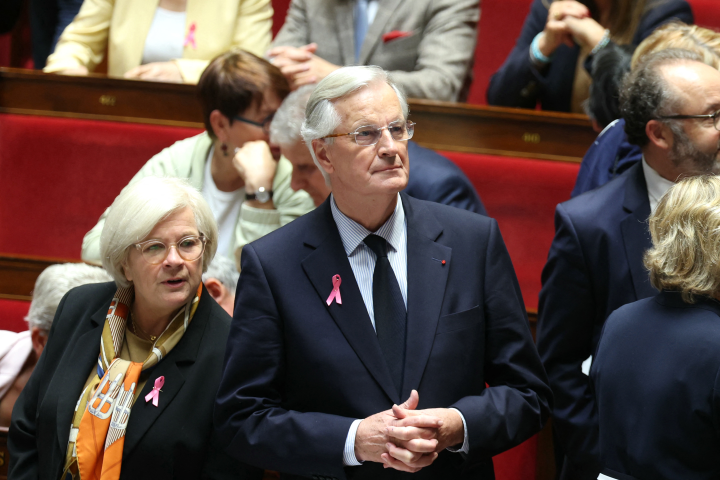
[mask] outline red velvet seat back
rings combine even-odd
[[[688,2],[691,6],[693,11],[695,22],[699,26],[711,29],[716,31],[720,31],[720,2],[717,0],[688,0]]]
[[[28,329],[28,325],[23,318],[27,315],[30,304],[31,303],[27,301],[4,299],[0,299],[0,330],[7,330],[17,332],[21,332]]]
[[[0,114],[0,252],[72,259],[79,259],[83,235],[94,225],[101,214],[144,163],[156,153],[178,140],[200,132],[194,129],[100,121]]]
[[[452,152],[442,152],[462,169],[471,181],[480,195],[489,215],[497,220],[516,272],[526,307],[536,309],[541,284],[540,278],[554,234],[554,212],[557,204],[569,199],[579,168],[579,163],[570,163]]]

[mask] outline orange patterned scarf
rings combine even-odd
[[[140,363],[123,360],[119,356],[125,337],[126,325],[134,295],[134,287],[118,289],[110,306],[103,329],[97,367],[97,375],[80,395],[73,420],[68,447],[72,452],[61,479],[66,479],[68,473],[74,478],[85,480],[119,480],[125,434],[141,372],[157,364],[182,338],[197,308],[202,290],[201,283],[195,297],[173,318],[164,332],[158,337],[145,361]]]

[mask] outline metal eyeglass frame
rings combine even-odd
[[[168,245],[161,241],[156,239],[152,239],[133,244],[132,245],[136,247],[144,260],[151,265],[158,265],[164,262],[169,254],[171,248],[175,247],[176,251],[180,257],[187,262],[191,262],[201,258],[206,247],[207,238],[202,235],[186,235],[176,242],[173,242]],[[192,259],[185,258],[181,252],[177,245],[185,240],[190,238],[194,239],[198,239],[202,242],[202,247],[198,256]],[[165,255],[159,262],[152,262],[147,259],[142,249],[147,243],[158,243],[163,245],[166,249]]]
[[[357,137],[359,130],[370,127],[374,127],[376,131],[381,132],[385,129],[389,129],[391,125],[398,122],[394,122],[384,127],[375,127],[371,125],[367,125],[358,127],[355,132],[345,133],[331,134],[322,138],[330,138],[346,136],[354,136],[355,143],[361,146],[371,146],[375,145],[379,142],[382,137],[382,132],[378,137],[378,138],[374,143],[366,144],[361,144],[357,141]],[[414,133],[414,126],[417,124],[409,120],[405,122],[406,130],[408,137],[403,139],[398,140],[391,136],[395,141],[408,141],[413,137]]]
[[[656,118],[661,119],[677,120],[690,119],[713,119],[713,125],[716,130],[720,131],[720,129],[718,126],[718,118],[720,118],[720,109],[712,114],[698,115],[679,115],[659,116]]]

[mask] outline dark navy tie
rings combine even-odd
[[[376,332],[380,346],[399,394],[402,392],[402,387],[405,353],[407,314],[404,302],[398,282],[387,256],[387,243],[385,239],[376,235],[368,235],[363,242],[374,252],[377,258],[373,276],[373,301]]]

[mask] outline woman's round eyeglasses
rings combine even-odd
[[[381,140],[383,130],[387,129],[394,141],[407,141],[413,137],[415,123],[408,121],[396,121],[384,127],[378,127],[371,125],[358,127],[354,132],[328,135],[323,138],[328,138],[346,136],[354,136],[355,142],[361,146],[371,146],[376,144]]]
[[[204,251],[207,239],[203,236],[195,236],[191,235],[182,238],[176,242],[167,244],[159,240],[153,239],[138,243],[133,244],[140,252],[144,260],[152,265],[157,265],[165,261],[171,248],[175,247],[179,256],[184,260],[190,262],[194,261],[201,257]]]

